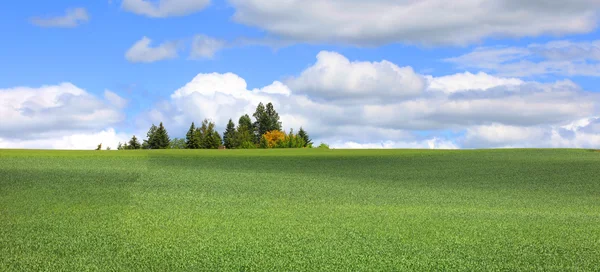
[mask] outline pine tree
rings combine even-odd
[[[254,141],[257,145],[259,143],[262,136],[262,135],[268,131],[268,118],[267,118],[264,105],[260,102],[257,107],[253,116],[256,120],[253,125],[255,134]]]
[[[223,138],[224,146],[228,149],[233,149],[235,141],[236,133],[235,125],[231,119],[230,118],[223,136]]]
[[[299,131],[297,136],[302,139],[303,143],[303,147],[309,147],[313,145],[312,141],[306,131],[301,127]]]
[[[139,141],[135,135],[133,135],[133,136],[130,140],[128,144],[128,148],[131,149],[141,149],[141,145]]]
[[[282,125],[280,121],[280,118],[278,114],[275,110],[273,105],[270,101],[266,106],[266,111],[265,113],[266,117],[265,117],[267,121],[266,122],[267,126],[266,131],[281,130]]]
[[[170,139],[167,131],[163,125],[162,121],[159,125],[158,129],[156,130],[155,141],[154,149],[166,149],[168,148],[170,143]]]
[[[188,149],[196,149],[200,147],[198,140],[198,139],[196,136],[196,130],[194,122],[193,121],[186,135],[185,143],[185,147]]]
[[[234,144],[234,148],[248,149],[249,148],[256,148],[256,144],[254,142],[255,133],[254,132],[254,128],[250,118],[247,114],[240,117],[238,121],[238,126],[236,131]]]
[[[145,149],[155,149],[156,147],[156,133],[158,128],[153,124],[152,125],[147,133],[147,139],[143,141],[142,148]]]

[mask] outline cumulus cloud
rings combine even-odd
[[[499,124],[494,124],[483,126],[468,128],[465,137],[462,141],[462,146],[468,148],[486,148],[493,147],[502,148],[525,147],[536,148],[534,147],[571,148],[596,148],[600,147],[600,118],[596,117],[586,118],[586,123],[582,125],[550,126],[552,125],[527,127],[510,126]]]
[[[213,58],[216,53],[217,52],[224,48],[226,44],[225,41],[221,40],[211,37],[205,35],[199,34],[193,38],[192,46],[190,56],[190,58],[195,59],[208,59]]]
[[[155,47],[151,47],[152,40],[145,36],[141,40],[137,41],[131,48],[126,51],[125,57],[128,61],[133,62],[138,62],[149,63],[169,59],[178,58],[178,46],[176,42],[165,42]]]
[[[0,148],[12,148],[35,149],[63,149],[86,150],[92,150],[96,148],[98,144],[102,144],[103,149],[109,147],[112,149],[116,149],[119,142],[124,143],[131,137],[122,133],[117,133],[112,127],[98,132],[76,133],[72,133],[43,138],[31,139],[5,139],[0,137]]]
[[[7,89],[0,89],[0,116],[2,116],[2,126],[0,126],[0,138],[5,143],[36,141],[44,142],[44,139],[54,139],[78,133],[87,133],[105,129],[124,120],[122,108],[126,102],[123,98],[109,91],[105,91],[105,100],[101,99],[70,83],[64,83],[59,85],[43,86],[38,88],[22,87]]]
[[[185,131],[192,121],[198,122],[205,118],[214,120],[222,131],[230,117],[235,121],[243,114],[252,114],[259,102],[273,102],[286,129],[304,127],[316,141],[325,141],[336,147],[430,147],[431,142],[435,148],[443,148],[504,145],[517,142],[544,136],[537,128],[566,126],[572,122],[598,115],[598,94],[585,91],[571,81],[559,81],[551,83],[528,82],[513,78],[502,78],[483,73],[464,73],[439,77],[415,74],[409,67],[401,68],[389,62],[354,62],[334,52],[321,52],[315,64],[305,69],[300,75],[281,82],[277,81],[261,88],[250,89],[244,79],[232,73],[199,74],[191,81],[173,92],[169,99],[145,115],[149,122],[164,122],[177,131]],[[460,142],[445,136],[446,132],[467,133],[471,138]],[[498,142],[482,141],[482,137],[494,135],[499,127],[505,130],[504,134],[499,134]],[[424,137],[418,135],[424,131],[430,136]],[[559,146],[576,143],[568,142]]]
[[[375,1],[337,0],[330,1],[314,0],[294,1],[244,0],[229,0],[236,10],[234,16],[235,21],[260,28],[282,39],[304,42],[329,42],[362,45],[378,45],[398,42],[434,45],[439,44],[458,44],[462,45],[476,42],[488,37],[528,37],[549,34],[555,35],[585,33],[596,29],[600,2],[594,0],[552,1],[483,0],[463,1],[428,0],[414,1],[379,0]]]
[[[189,15],[204,9],[210,4],[210,0],[160,0],[156,1],[142,0],[123,0],[121,6],[122,9],[141,15],[158,18],[181,16]]]
[[[388,61],[374,62],[367,62],[351,61],[341,54],[334,52],[322,51],[317,56],[317,62],[303,72],[297,77],[289,79],[286,83],[298,94],[304,94],[316,98],[322,98],[326,100],[354,100],[358,99],[362,101],[373,99],[383,101],[404,99],[418,96],[425,86],[425,79],[410,67],[400,67]]]
[[[461,68],[473,68],[495,73],[504,76],[513,76],[524,77],[546,75],[583,76],[600,76],[600,41],[570,42],[572,41],[552,41],[544,44],[533,44],[523,47],[480,47],[466,54],[456,57],[446,59],[446,61],[457,64]]]
[[[43,27],[48,27],[71,28],[76,27],[80,25],[89,21],[90,17],[86,9],[84,8],[72,8],[66,10],[64,16],[50,17],[35,17],[31,19],[31,23],[38,26]]]

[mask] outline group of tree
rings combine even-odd
[[[279,116],[271,102],[266,105],[259,103],[253,116],[254,122],[248,114],[243,115],[238,119],[237,126],[230,118],[222,137],[216,129],[215,123],[207,119],[203,121],[200,127],[197,127],[193,121],[186,135],[185,139],[175,138],[171,140],[168,135],[167,131],[161,122],[157,128],[153,123],[147,134],[147,138],[141,144],[134,134],[129,142],[123,144],[119,143],[118,150],[137,149],[216,149],[220,148],[235,149],[270,148],[312,148],[313,143],[306,131],[301,126],[297,134],[291,128],[288,134],[282,131],[282,124]]]

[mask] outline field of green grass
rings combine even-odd
[[[478,150],[456,151],[400,150],[304,150],[50,151],[0,150],[0,271],[84,271],[88,270],[183,271],[270,271],[341,270],[364,271],[498,270],[593,271],[600,269],[600,152],[585,150]]]

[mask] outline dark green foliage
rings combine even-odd
[[[185,139],[179,138],[172,138],[169,145],[169,149],[186,149],[186,143]]]
[[[215,124],[207,119],[202,122],[202,126],[200,128],[196,129],[195,136],[199,144],[199,148],[204,149],[217,149],[222,145],[222,140],[219,134],[215,129]]]
[[[126,149],[141,149],[141,145],[139,141],[135,135],[133,135],[133,136],[130,140],[128,144]]]
[[[200,148],[200,144],[199,139],[196,134],[197,130],[193,121],[186,135],[185,144],[186,148],[189,149],[196,149]]]
[[[223,136],[223,141],[224,145],[227,149],[231,149],[235,148],[235,146],[236,130],[235,125],[231,119],[230,118]]]
[[[307,132],[306,132],[301,126],[297,136],[303,141],[303,147],[312,147],[312,138],[311,140]]]
[[[156,131],[156,136],[155,141],[156,139],[156,145],[154,149],[166,149],[169,147],[170,141],[167,131],[163,125],[162,121],[159,125],[158,129]]]
[[[247,149],[252,148],[256,148],[256,145],[254,141],[255,134],[253,125],[250,118],[247,114],[240,117],[238,122],[238,126],[236,131],[234,143],[234,148]]]
[[[147,138],[143,141],[142,148],[145,149],[156,149],[156,133],[158,128],[153,124],[152,125],[147,133]]]
[[[264,134],[261,138],[260,145],[259,144],[260,148],[266,149],[269,148],[268,141],[265,136]]]
[[[24,150],[0,150],[0,271],[471,271],[597,271],[600,266],[600,181],[600,153],[587,150],[548,149],[508,150],[345,150],[289,149],[285,150],[232,150],[228,152],[169,150],[121,152]]]
[[[102,143],[100,143],[95,150],[97,151],[102,150]]]
[[[123,150],[123,144],[120,142],[118,142],[117,150]]]
[[[255,112],[253,115],[256,121],[254,122],[255,134],[255,141],[257,144],[261,141],[262,135],[269,131],[277,130],[281,130],[281,125],[280,118],[278,114],[275,110],[273,104],[269,102],[265,107],[261,102],[257,107]]]

